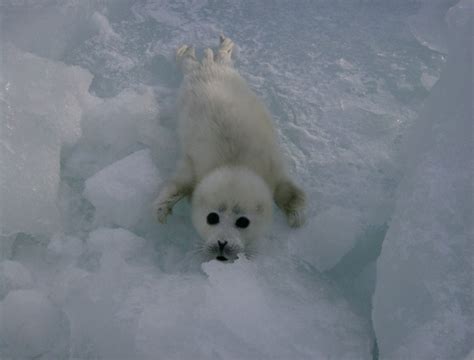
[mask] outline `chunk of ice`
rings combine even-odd
[[[149,87],[143,86],[135,90],[129,89],[123,91],[114,97],[99,101],[84,114],[82,121],[83,136],[78,144],[67,158],[64,169],[66,176],[86,179],[105,167],[146,145],[153,150],[153,155],[163,149],[157,145],[162,142],[161,136],[163,131],[158,122],[158,108],[153,90]]]
[[[58,211],[56,205],[60,165],[59,160],[61,145],[65,143],[71,144],[78,140],[81,134],[80,122],[82,113],[82,108],[93,99],[87,94],[92,77],[88,71],[78,68],[47,60],[19,50],[7,43],[2,48],[2,74],[0,92],[3,103],[1,107],[2,117],[0,124],[0,232],[6,234],[18,232],[37,233],[51,233],[58,229]]]
[[[328,270],[338,263],[341,258],[352,249],[356,242],[357,236],[360,232],[362,228],[357,212],[353,210],[347,209],[337,206],[333,206],[328,210],[319,214],[313,219],[307,222],[307,225],[297,232],[295,236],[290,238],[289,247],[291,252],[312,265],[320,271],[324,271]]]
[[[394,217],[387,233],[377,265],[376,287],[374,296],[373,321],[381,357],[385,359],[463,359],[472,349],[474,334],[473,276],[474,272],[473,221],[473,163],[472,120],[473,78],[465,74],[472,74],[472,48],[473,2],[462,1],[448,12],[451,16],[450,45],[447,65],[425,105],[412,135],[412,143],[407,146],[413,160],[405,178],[399,189]]]
[[[149,149],[144,149],[136,152],[106,167],[90,178],[86,180],[85,186],[84,195],[96,208],[96,218],[100,221],[107,223],[111,223],[126,228],[130,228],[137,224],[143,217],[147,219],[151,217],[151,204],[160,181],[158,171],[153,163]]]
[[[208,279],[197,276],[180,277],[176,276],[164,276],[142,289],[137,289],[134,298],[149,301],[138,321],[136,344],[145,359],[154,359],[158,353],[169,359],[191,358],[198,359],[259,359],[290,358],[307,359],[335,357],[360,359],[369,357],[371,343],[365,321],[354,315],[340,298],[336,300],[330,296],[327,286],[312,277],[310,282],[300,273],[296,274],[289,264],[280,260],[259,258],[259,265],[242,259],[232,264],[225,264],[213,261],[202,265]]]
[[[70,236],[64,236],[57,234],[51,238],[47,248],[57,255],[73,257],[79,256],[83,251],[83,244],[82,240],[76,237]]]
[[[128,89],[123,91],[113,98],[107,99],[98,104],[85,114],[83,125],[84,137],[87,141],[108,146],[119,152],[130,147],[130,145],[141,140],[142,130],[144,128],[148,130],[153,123],[157,123],[158,107],[152,89],[148,87],[143,87],[137,90]]]
[[[8,107],[13,113],[17,124],[22,115],[27,114],[39,118],[37,122],[54,134],[59,143],[74,144],[81,135],[81,119],[84,107],[89,106],[98,101],[87,92],[92,80],[92,75],[85,69],[56,62],[22,51],[7,43],[3,50],[2,75],[3,73],[2,86]],[[31,139],[33,134],[24,134],[25,138]]]
[[[39,359],[68,358],[69,331],[69,323],[64,313],[52,304],[45,295],[35,290],[16,290],[10,292],[1,304],[1,311],[0,336],[2,343],[0,349],[6,358],[32,358]]]
[[[16,261],[4,260],[6,261],[0,262],[0,300],[2,299],[12,290],[28,288],[32,286],[32,278],[30,272],[20,263]]]
[[[106,254],[109,253],[115,253],[119,255],[123,258],[132,256],[145,245],[145,240],[124,229],[118,228],[114,229],[104,228],[100,228],[91,232],[87,241],[88,246],[91,250]]]

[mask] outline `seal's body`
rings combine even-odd
[[[271,220],[272,198],[285,213],[291,226],[300,226],[303,220],[304,193],[291,181],[286,173],[270,115],[264,106],[233,67],[231,60],[233,44],[230,39],[221,37],[220,46],[216,55],[210,49],[206,50],[201,64],[197,61],[192,47],[184,46],[177,50],[177,60],[184,74],[184,79],[180,89],[178,104],[179,135],[182,149],[182,156],[173,179],[163,187],[155,203],[155,211],[160,222],[165,222],[174,204],[186,195],[192,196],[193,222],[196,229],[204,240],[202,250],[209,257],[225,260],[235,258],[239,252],[251,253],[256,240]]]

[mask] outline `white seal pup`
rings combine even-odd
[[[293,183],[285,169],[271,118],[265,107],[234,68],[230,59],[234,43],[229,39],[221,36],[217,54],[206,48],[202,62],[197,61],[193,47],[185,45],[177,49],[177,62],[184,75],[178,98],[178,128],[182,154],[173,178],[165,184],[154,204],[155,215],[161,223],[165,223],[175,204],[186,195],[191,197],[192,221],[203,242],[201,247],[207,259],[215,258],[222,261],[235,259],[240,252],[251,256],[256,241],[270,223],[272,215],[272,198],[285,215],[290,226],[297,227],[304,222],[303,212],[305,201],[305,193]]]

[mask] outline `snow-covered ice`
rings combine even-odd
[[[288,2],[115,0],[19,1],[1,1],[0,130],[0,358],[53,359],[410,359],[437,358],[462,359],[472,352],[473,325],[472,127],[472,1],[443,0],[357,1],[307,0]],[[307,224],[299,230],[288,229],[279,210],[254,259],[225,264],[213,261],[201,265],[195,255],[196,234],[191,224],[189,202],[179,202],[165,226],[155,223],[150,207],[159,186],[171,176],[178,154],[174,106],[177,88],[181,78],[174,64],[174,50],[181,44],[195,44],[199,56],[207,46],[215,47],[222,32],[236,41],[235,65],[272,112],[289,169],[308,194]]]
[[[311,264],[320,271],[324,271],[333,268],[341,259],[346,254],[355,246],[356,240],[356,235],[360,233],[361,227],[358,212],[345,208],[335,206],[318,214],[315,218],[310,220],[305,228],[295,236],[290,238],[289,244],[291,252],[302,259]]]
[[[199,359],[253,359],[297,358],[302,359],[325,358],[329,352],[336,358],[367,358],[372,345],[370,339],[365,336],[368,325],[352,313],[345,302],[330,292],[322,281],[309,280],[309,273],[299,272],[285,261],[263,258],[259,265],[242,259],[230,266],[214,261],[203,265],[205,276],[187,278],[180,280],[173,276],[157,281],[150,295],[157,300],[148,307],[139,320],[137,338],[146,358],[153,359],[157,353],[169,353],[172,359],[194,358]],[[141,288],[141,293],[134,294],[140,298],[146,298]],[[171,305],[163,294],[172,299]],[[337,316],[328,316],[329,313],[338,314]]]
[[[136,253],[136,249],[144,246],[144,240],[124,229],[116,228],[115,229],[99,228],[90,233],[87,242],[91,251],[96,251],[106,256],[117,254],[120,258],[124,258],[132,256]]]
[[[30,288],[33,284],[31,275],[29,271],[20,263],[16,261],[4,260],[6,261],[0,262],[0,300],[4,298],[10,291],[18,289]]]
[[[106,167],[85,181],[85,185],[84,196],[94,205],[97,218],[125,228],[133,227],[142,219],[151,217],[152,212],[150,201],[157,193],[157,187],[160,183],[160,178],[157,170],[151,158],[150,151],[148,149],[138,151]]]
[[[449,40],[449,58],[440,79],[433,89],[416,124],[408,144],[411,159],[405,178],[399,188],[395,212],[377,263],[377,279],[374,297],[373,321],[381,355],[387,359],[445,359],[466,357],[473,345],[474,331],[473,276],[474,272],[473,185],[473,85],[472,68],[472,17],[466,16],[466,12],[474,13],[474,3],[462,1],[448,12]]]
[[[67,358],[69,351],[69,323],[67,318],[63,312],[51,303],[51,301],[41,292],[34,290],[15,290],[10,292],[0,305],[1,318],[0,329],[0,344],[3,355],[7,358],[42,359],[54,359]]]
[[[0,226],[2,233],[26,232],[31,233],[52,233],[59,224],[59,216],[56,202],[60,178],[60,157],[61,145],[75,143],[81,136],[81,117],[83,110],[92,99],[88,92],[92,77],[88,70],[42,58],[32,54],[23,52],[11,44],[6,43],[2,45],[1,107],[2,119],[0,125],[0,181],[0,212],[2,219]]]

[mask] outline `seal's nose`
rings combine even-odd
[[[218,241],[218,244],[220,252],[222,252],[223,251],[225,246],[226,246],[228,242],[226,241],[220,242],[222,241]]]
[[[225,261],[229,260],[224,256],[224,248],[228,243],[228,241],[224,241],[222,242],[218,240],[217,242],[219,247],[219,254],[216,258],[217,260],[221,261]]]

